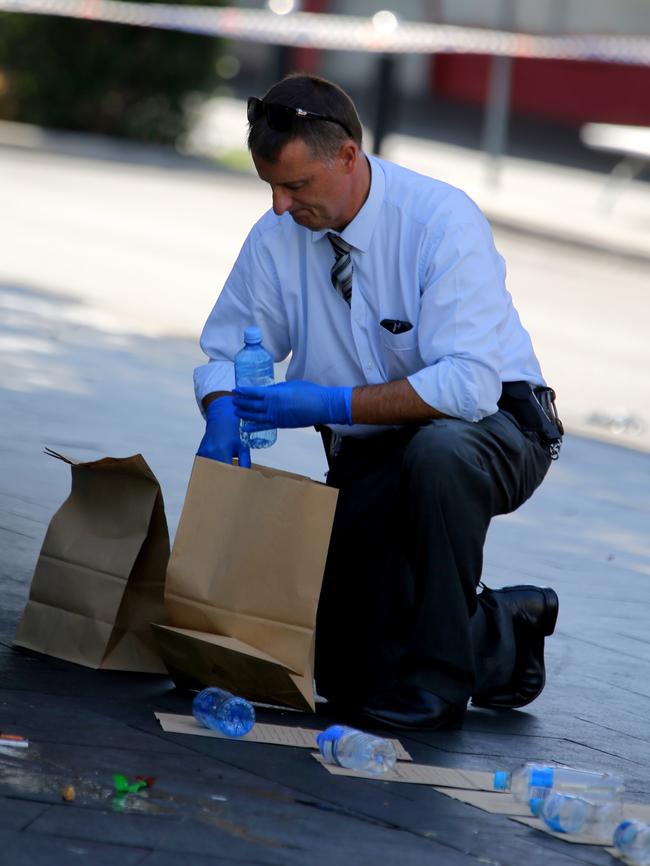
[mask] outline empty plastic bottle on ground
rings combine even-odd
[[[244,334],[245,346],[236,354],[234,362],[236,383],[238,387],[243,386],[265,386],[274,384],[273,358],[262,344],[262,334],[260,328],[253,326],[245,329]],[[249,432],[243,429],[245,423],[242,419],[240,423],[240,437],[242,442],[252,448],[265,448],[275,444],[277,437],[277,429]]]
[[[579,835],[585,837],[594,837],[611,845],[615,829],[622,819],[622,803],[616,797],[608,802],[593,803],[586,799],[569,794],[553,792],[545,799],[541,811],[541,815],[546,825],[554,831]]]
[[[326,762],[338,765],[350,769],[379,774],[387,772],[393,767],[396,761],[396,753],[394,745],[391,741],[348,727],[340,725],[333,725],[317,736],[317,742],[321,753]]]
[[[616,827],[613,838],[614,847],[625,856],[627,862],[636,866],[650,866],[650,826],[638,820],[625,820]]]
[[[199,693],[194,699],[192,707],[194,716],[199,722],[210,729],[217,730],[230,737],[240,737],[246,734],[255,726],[255,712],[253,706],[243,698],[234,696],[228,691],[215,687],[208,687]]]
[[[511,772],[497,771],[494,775],[494,789],[510,792],[517,802],[529,803],[543,799],[552,791],[579,796],[583,795],[591,802],[610,802],[614,800],[622,800],[624,789],[624,782],[622,778],[608,773],[584,770],[558,766],[549,766],[533,763],[528,763]]]

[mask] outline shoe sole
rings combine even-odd
[[[477,708],[494,709],[517,709],[525,707],[537,699],[544,689],[546,682],[545,668],[542,675],[542,681],[539,689],[531,696],[517,702],[511,701],[507,701],[499,702],[498,695],[493,698],[485,697],[482,699],[478,697],[476,698],[472,697],[471,704]]]

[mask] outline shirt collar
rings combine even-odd
[[[343,239],[353,247],[363,252],[368,250],[374,229],[378,221],[384,197],[385,187],[385,177],[381,166],[375,158],[367,156],[371,173],[370,187],[367,199],[355,217],[340,235]],[[312,233],[312,241],[317,242],[327,235],[330,229],[327,229]]]

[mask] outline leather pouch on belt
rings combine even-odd
[[[510,414],[524,431],[536,432],[552,450],[559,450],[564,430],[555,407],[555,394],[553,389],[542,386],[533,388],[528,382],[522,381],[503,383],[502,394],[498,404],[500,409]]]

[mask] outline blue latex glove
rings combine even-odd
[[[352,387],[327,387],[304,381],[290,381],[262,387],[238,387],[233,392],[234,410],[238,416],[247,422],[246,429],[257,430],[304,427],[322,424],[333,424],[348,425],[352,423],[351,410]]]
[[[239,432],[239,419],[235,413],[232,396],[221,396],[210,403],[206,411],[206,430],[196,455],[231,464],[233,457],[237,456],[239,460],[239,466],[243,468],[251,468],[251,463],[249,447],[241,442]]]

